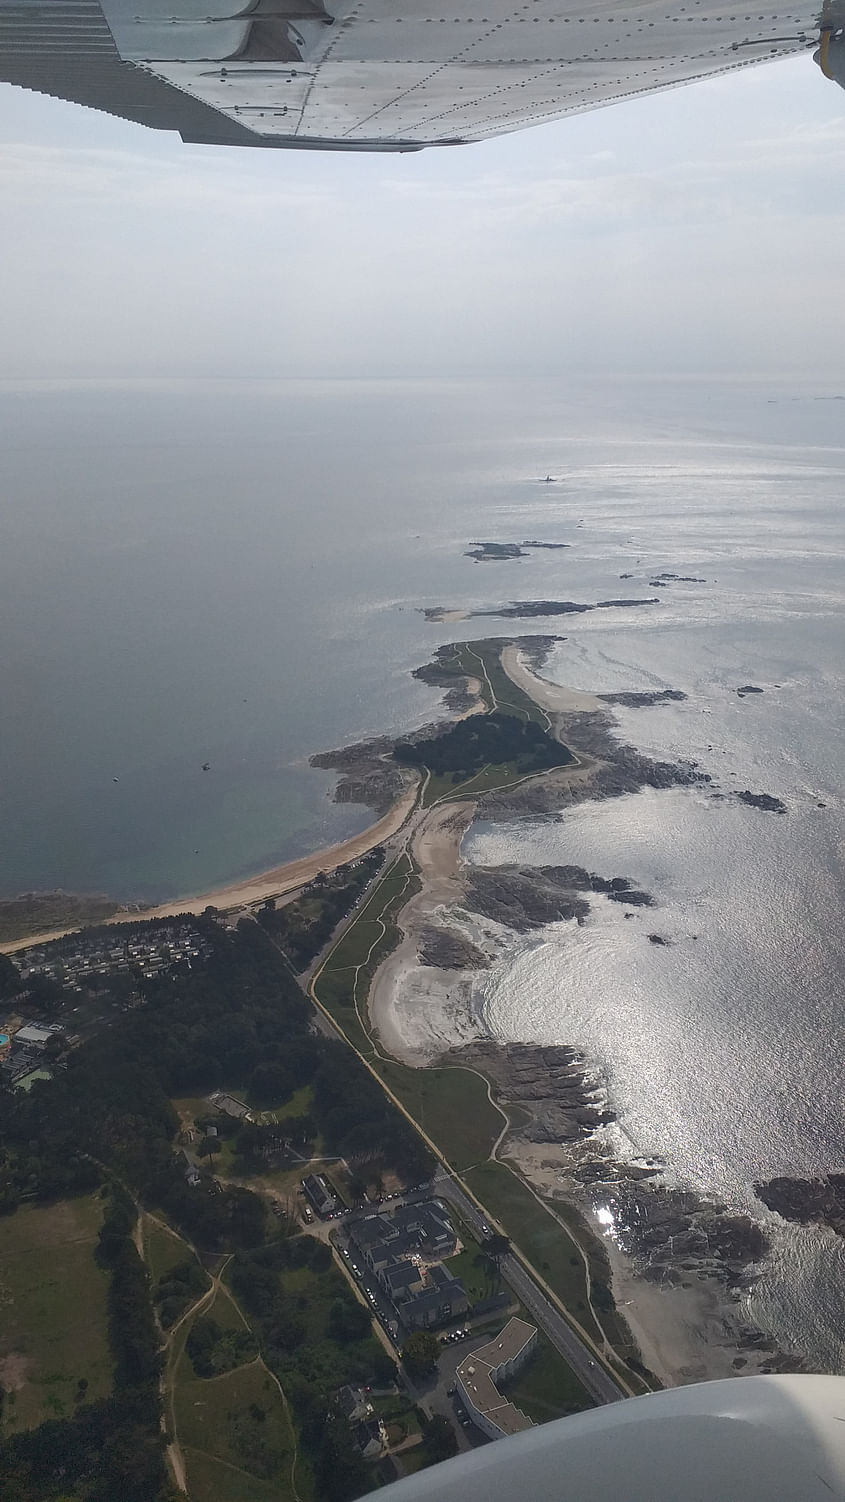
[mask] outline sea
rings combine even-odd
[[[332,802],[333,776],[308,767],[311,753],[440,717],[440,694],[410,676],[442,642],[504,633],[560,635],[543,670],[552,680],[596,692],[680,689],[685,700],[615,712],[621,736],[649,756],[697,762],[711,784],[633,794],[538,819],[474,824],[463,856],[475,864],[576,862],[607,876],[626,875],[653,894],[657,906],[626,921],[619,906],[596,899],[587,922],[517,939],[480,986],[479,1005],[495,1037],[577,1045],[601,1073],[618,1116],[619,1152],[660,1159],[679,1183],[761,1215],[752,1185],[763,1177],[845,1170],[843,1083],[845,971],[845,799],[843,795],[845,393],[795,382],[546,378],[530,380],[0,384],[0,896],[56,887],[146,902],[195,893],[331,843],[366,826],[370,811]],[[845,1250],[834,1234],[770,1220],[774,1248],[750,1297],[750,1317],[821,1370],[845,1370]],[[494,615],[450,625],[426,621],[429,606],[495,610],[513,601],[657,598],[653,605],[515,622]],[[479,562],[466,554],[475,540],[566,542],[507,561]],[[748,806],[732,795],[745,789],[781,798],[784,815]]]

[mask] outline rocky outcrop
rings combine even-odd
[[[486,795],[479,804],[479,816],[488,819],[510,818],[515,815],[546,814],[581,802],[616,797],[648,787],[661,789],[676,786],[705,786],[711,783],[710,775],[701,771],[694,761],[674,763],[656,761],[617,739],[613,733],[614,723],[609,714],[603,711],[559,713],[556,718],[558,737],[581,756],[595,760],[596,765],[591,777],[582,779],[556,778],[554,774],[523,786]]]
[[[525,551],[535,549],[556,550],[568,548],[570,544],[557,542],[547,542],[536,540],[526,540],[520,543],[473,542],[463,556],[472,557],[478,561],[499,561],[526,556]]]
[[[649,707],[662,703],[673,701],[683,701],[688,697],[683,691],[672,689],[667,689],[660,691],[629,691],[599,694],[596,697],[608,705],[616,705],[627,708],[636,708]]]
[[[471,544],[470,548],[465,551],[465,556],[471,557],[478,561],[498,561],[526,556],[518,543],[479,542]]]
[[[497,868],[471,867],[466,874],[464,903],[467,908],[518,932],[525,932],[552,922],[586,918],[590,904],[573,889],[549,876],[547,869],[506,866]]]
[[[741,801],[750,806],[761,810],[783,814],[787,812],[786,806],[778,797],[765,793],[755,793],[747,789],[740,791],[735,791],[734,796]]]
[[[598,609],[621,608],[635,608],[660,603],[656,597],[644,599],[614,599],[599,601],[594,604],[555,600],[513,601],[508,605],[468,612],[471,618],[482,617],[497,617],[511,619],[527,619],[554,616],[572,613],[583,613]]]
[[[765,1205],[787,1220],[804,1224],[814,1223],[827,1225],[839,1236],[845,1237],[845,1174],[833,1174],[813,1179],[777,1177],[765,1182],[755,1184],[755,1192]]]
[[[418,954],[421,964],[437,968],[461,970],[476,970],[489,968],[490,960],[478,947],[460,933],[452,929],[431,927],[422,931],[418,937]]]
[[[638,1183],[627,1176],[602,1198],[608,1202],[614,1218],[614,1233],[623,1249],[637,1261],[641,1274],[653,1282],[679,1283],[691,1272],[714,1277],[733,1288],[745,1287],[756,1277],[756,1268],[770,1247],[764,1227],[752,1216],[703,1199],[691,1191],[654,1183]]]
[[[380,815],[386,812],[401,794],[407,784],[408,774],[402,771],[391,755],[395,743],[390,737],[380,737],[336,750],[318,753],[309,758],[309,764],[315,767],[337,771],[340,775],[333,797],[337,803],[359,803],[371,808]]]
[[[490,1080],[495,1097],[506,1110],[509,1105],[518,1106],[525,1121],[512,1131],[509,1139],[540,1143],[570,1143],[589,1136],[599,1127],[616,1120],[594,1079],[590,1075],[582,1058],[572,1048],[477,1041],[451,1050],[442,1056],[441,1063],[463,1065],[477,1069]]]

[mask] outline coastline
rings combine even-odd
[[[492,1085],[493,1097],[506,1111],[513,1097],[502,1091],[495,1071],[478,1062],[478,1050],[498,1051],[507,1062],[521,1045],[503,1045],[492,1038],[483,1020],[477,994],[480,975],[513,941],[516,934],[485,911],[468,886],[459,845],[477,811],[484,815],[498,798],[511,805],[516,797],[505,790],[466,803],[446,803],[423,814],[409,842],[420,878],[420,887],[395,918],[401,941],[374,974],[367,1004],[376,1044],[402,1063],[414,1069],[449,1065],[480,1070]],[[560,1137],[514,1127],[504,1133],[494,1153],[552,1206],[556,1201],[575,1209],[608,1259],[615,1306],[646,1366],[665,1387],[776,1369],[782,1358],[767,1341],[750,1339],[740,1293],[752,1259],[733,1267],[728,1253],[710,1252],[700,1261],[686,1252],[675,1274],[655,1282],[636,1256],[608,1237],[592,1212],[591,1199],[571,1171],[580,1147],[589,1152],[596,1146],[589,1115],[608,1101],[595,1101],[601,1090],[562,1106],[571,1113]],[[610,706],[591,694],[550,683],[526,665],[518,644],[502,645],[501,665],[510,681],[553,718],[552,731],[579,753],[578,728],[592,753],[598,726],[608,736],[614,723]],[[607,786],[608,763],[589,755],[589,764],[553,769],[535,782],[560,810],[568,801],[612,796],[624,787]],[[446,970],[423,953],[432,929],[475,950],[479,958]],[[634,1182],[649,1175],[622,1163],[607,1166],[610,1181],[617,1172]],[[516,1099],[525,1117],[539,1094],[536,1081],[526,1100]],[[643,1205],[661,1187],[644,1182],[637,1187]]]
[[[523,641],[492,640],[503,674],[543,712],[550,734],[577,752],[574,761],[477,794],[443,793],[426,808],[416,773],[390,808],[365,831],[334,846],[208,892],[138,912],[117,912],[107,923],[199,913],[209,905],[236,915],[272,896],[279,897],[391,840],[393,856],[411,856],[419,878],[412,895],[392,918],[400,940],[373,973],[367,1004],[373,1041],[397,1061],[415,1069],[447,1064],[479,1075],[472,1056],[480,1044],[510,1062],[522,1045],[501,1044],[491,1036],[478,1003],[477,973],[492,966],[522,932],[562,919],[582,919],[588,909],[582,877],[602,894],[623,879],[590,876],[576,867],[489,868],[496,883],[480,893],[461,862],[461,842],[476,813],[493,818],[558,812],[571,803],[613,797],[647,785],[659,787],[711,781],[693,767],[652,762],[615,738],[611,707],[596,696],[550,683],[532,669],[543,664],[535,653],[526,666]],[[542,1057],[540,1088],[510,1095],[487,1062],[480,1065],[491,1102],[515,1103],[516,1117],[496,1141],[490,1158],[508,1162],[523,1181],[551,1207],[555,1201],[576,1211],[593,1241],[609,1261],[616,1308],[647,1366],[665,1386],[771,1368],[773,1344],[747,1340],[730,1253],[721,1262],[718,1248],[703,1261],[684,1260],[687,1277],[653,1281],[635,1253],[610,1243],[596,1219],[584,1184],[599,1182],[571,1173],[578,1147],[596,1149],[595,1128],[614,1118],[582,1059],[564,1060],[558,1098],[550,1081],[551,1050],[535,1049]],[[354,787],[362,756],[368,767],[393,744],[386,739],[324,755],[327,766],[344,757],[344,775]],[[0,945],[7,954],[77,931],[78,925]],[[474,693],[464,715],[480,709],[477,678],[466,685]],[[620,1160],[618,1173],[633,1180],[643,1173]],[[648,893],[632,892],[631,898],[649,902]],[[484,670],[494,708],[498,699]],[[737,1263],[741,1275],[752,1258]],[[533,1107],[546,1111],[544,1124]]]
[[[321,871],[330,872],[348,862],[359,858],[397,834],[411,814],[417,799],[419,779],[416,775],[389,810],[366,829],[342,842],[234,882],[200,893],[144,909],[124,909],[98,922],[95,926],[176,916],[183,913],[199,915],[210,905],[228,913],[249,908],[271,897],[284,896],[313,880]],[[50,942],[79,930],[79,923],[0,943],[0,953],[12,954],[23,949]]]

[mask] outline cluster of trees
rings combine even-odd
[[[537,723],[497,711],[484,715],[474,715],[459,721],[439,735],[418,740],[398,742],[393,751],[394,758],[403,764],[428,769],[437,776],[450,776],[457,782],[467,779],[487,765],[511,764],[522,775],[566,764],[572,760],[572,753],[543,730]]]
[[[16,965],[7,955],[0,953],[0,1000],[4,1000],[18,994],[23,988],[24,984]]]
[[[382,1160],[410,1183],[429,1175],[433,1166],[424,1146],[350,1051],[309,1033],[310,1007],[281,955],[257,923],[244,921],[234,935],[199,920],[211,950],[205,961],[186,971],[147,978],[142,984],[144,1005],[124,1013],[67,1055],[66,1066],[25,1094],[0,1085],[0,1137],[6,1148],[0,1160],[0,1210],[13,1211],[22,1196],[46,1198],[93,1188],[99,1179],[95,1160],[104,1161],[148,1203],[161,1205],[203,1248],[245,1247],[263,1238],[263,1209],[248,1190],[232,1190],[223,1195],[187,1186],[172,1145],[179,1123],[170,1097],[198,1093],[258,1077],[279,1104],[299,1087],[313,1082],[311,1117],[303,1136],[319,1131],[330,1149],[348,1156]]]
[[[409,1122],[394,1108],[376,1081],[342,1043],[328,1041],[323,1044],[321,1062],[313,1080],[312,1110],[323,1138],[347,1158],[374,1166],[384,1162],[393,1168],[402,1182],[412,1184],[429,1180],[435,1170],[433,1157]]]
[[[186,1344],[186,1350],[196,1374],[201,1377],[208,1378],[219,1375],[254,1359],[258,1352],[257,1342],[251,1330],[243,1327],[223,1328],[209,1315],[194,1320]]]
[[[159,1321],[164,1329],[168,1329],[209,1286],[209,1277],[193,1256],[170,1269],[160,1277],[153,1293]]]
[[[260,1079],[284,1096],[310,1085],[309,1115],[274,1128],[308,1141],[319,1133],[327,1148],[380,1171],[388,1166],[407,1183],[429,1178],[434,1167],[428,1150],[349,1049],[310,1033],[310,1009],[284,958],[258,924],[244,921],[233,935],[201,919],[209,955],[191,968],[142,980],[142,1005],[123,1013],[68,1053],[52,1077],[25,1094],[0,1086],[0,1210],[11,1214],[21,1198],[48,1199],[95,1188],[105,1175],[131,1192],[112,1191],[97,1253],[110,1269],[109,1328],[115,1364],[115,1395],[104,1403],[80,1404],[73,1418],[46,1424],[9,1442],[0,1455],[0,1469],[16,1502],[114,1502],[170,1502],[163,1457],[159,1397],[160,1355],[149,1278],[133,1242],[134,1200],[159,1208],[202,1250],[232,1251],[234,1289],[254,1318],[261,1347],[292,1401],[317,1477],[318,1495],[327,1502],[341,1502],[367,1489],[369,1475],[352,1443],[347,1425],[331,1413],[331,1396],[342,1383],[392,1379],[396,1368],[372,1336],[369,1316],[333,1265],[330,1248],[312,1237],[288,1236],[290,1225],[267,1215],[263,1201],[243,1187],[186,1183],[184,1158],[175,1148],[179,1122],[171,1098]],[[196,1292],[201,1270],[190,1264],[170,1271],[154,1291],[163,1324],[172,1323]],[[239,1152],[260,1152],[264,1128],[237,1127]],[[299,1283],[285,1290],[285,1268],[307,1268],[307,1292]]]
[[[381,867],[384,857],[383,847],[376,847],[353,866],[341,866],[331,875],[321,874],[303,890],[296,900],[277,908],[274,898],[268,899],[258,914],[258,922],[284,951],[298,972],[305,970],[327,942],[338,923],[350,913],[357,900]]]
[[[413,1381],[420,1380],[432,1374],[436,1368],[441,1349],[440,1341],[436,1335],[426,1330],[417,1330],[409,1335],[402,1349],[402,1361]]]

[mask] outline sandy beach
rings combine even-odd
[[[501,659],[503,669],[512,682],[531,698],[541,708],[550,713],[592,712],[606,708],[596,696],[587,692],[552,683],[538,675],[526,666],[517,645],[508,645],[503,649]]]
[[[399,923],[403,938],[375,974],[368,998],[368,1015],[382,1047],[392,1056],[411,1065],[424,1066],[455,1042],[478,1034],[470,1012],[471,978],[421,963],[418,956],[419,939],[426,928],[447,916],[453,926],[455,905],[460,902],[460,844],[477,808],[474,800],[432,807],[419,821],[411,841],[411,852],[419,868],[422,886],[401,911]]]
[[[139,911],[122,911],[103,921],[110,924],[136,920],[168,917],[184,913],[201,914],[208,905],[225,912],[234,912],[251,907],[271,897],[283,896],[307,884],[322,871],[327,873],[348,862],[359,858],[397,834],[411,814],[416,801],[419,778],[415,778],[387,814],[359,834],[335,845],[237,882]],[[78,924],[1,943],[0,952],[11,954],[22,949],[46,943],[77,931]]]

